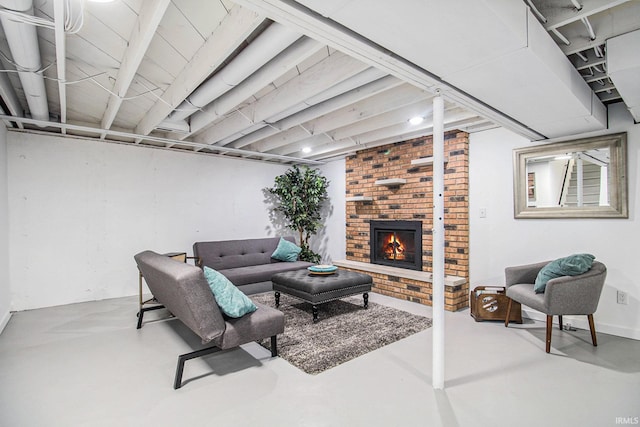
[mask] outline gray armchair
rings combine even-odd
[[[562,330],[562,315],[587,315],[593,344],[597,347],[597,342],[593,314],[596,310],[607,273],[606,266],[600,262],[594,261],[590,270],[585,273],[574,276],[564,276],[549,280],[544,293],[536,294],[534,290],[534,285],[538,272],[549,262],[543,262],[532,264],[505,268],[506,290],[506,295],[510,298],[505,319],[505,327],[508,327],[512,300],[546,314],[546,352],[550,353],[552,324],[554,314],[559,317],[559,329]]]

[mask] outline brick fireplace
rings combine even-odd
[[[374,291],[386,295],[430,305],[432,300],[431,276],[432,266],[432,180],[433,168],[429,160],[432,155],[432,139],[430,136],[360,151],[346,159],[346,250],[347,260],[342,264],[335,262],[343,268],[366,272],[374,278]],[[445,276],[445,308],[451,312],[468,306],[469,237],[468,186],[468,133],[459,131],[452,131],[445,134]],[[418,268],[405,265],[391,266],[383,261],[379,267],[371,262],[372,248],[372,221],[380,221],[384,226],[404,221],[420,223],[420,246],[418,256],[420,262]],[[386,244],[388,250],[399,244],[391,238]],[[386,258],[399,256],[392,251]]]

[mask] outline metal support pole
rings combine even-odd
[[[444,249],[445,243],[444,232],[444,108],[442,96],[439,91],[433,101],[433,218],[432,241],[433,272],[432,289],[433,327],[433,359],[432,380],[434,389],[444,389],[445,352],[444,295],[445,276],[444,271]]]

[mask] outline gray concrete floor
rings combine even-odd
[[[308,375],[253,343],[242,348],[186,362],[184,387],[176,391],[172,387],[177,355],[200,347],[197,338],[176,320],[147,322],[141,330],[135,330],[137,298],[131,297],[27,311],[14,314],[0,338],[0,426],[206,426],[210,425],[329,426],[614,426],[640,415],[640,342],[598,333],[599,347],[592,347],[588,331],[554,331],[551,355],[544,352],[544,324],[530,321],[505,328],[500,322],[474,322],[467,310],[446,314],[446,390],[434,391],[431,386],[431,330],[427,330],[314,376]],[[372,293],[371,301],[430,316],[431,308]],[[147,314],[150,321],[164,314],[163,310]]]

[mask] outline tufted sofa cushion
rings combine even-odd
[[[267,238],[201,242],[194,243],[193,248],[194,256],[199,258],[202,267],[206,266],[218,271],[226,277],[235,285],[239,287],[260,283],[269,282],[273,274],[280,272],[301,269],[305,269],[313,264],[305,261],[284,262],[271,258],[279,243],[281,237],[271,237]],[[292,236],[282,237],[289,242],[296,243]],[[258,291],[264,291],[264,288],[257,288]],[[253,292],[242,290],[246,293]]]

